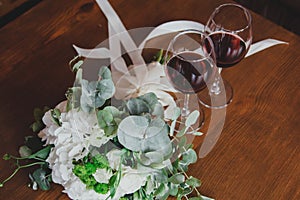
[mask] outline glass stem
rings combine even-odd
[[[222,68],[218,68],[218,72],[217,76],[212,84],[211,88],[210,89],[210,93],[215,95],[219,95],[221,93],[220,84],[219,86],[220,82]]]
[[[182,111],[181,115],[184,119],[185,118],[189,115],[190,112],[189,107],[189,99],[190,95],[188,94],[184,94],[184,99]]]

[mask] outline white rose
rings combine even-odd
[[[97,169],[97,170],[93,175],[93,176],[97,182],[102,183],[107,183],[105,184],[109,183],[109,180],[112,176],[113,175],[111,171],[110,170],[102,169]]]
[[[118,187],[115,194],[114,199],[118,199],[124,195],[133,193],[140,189],[140,188],[146,184],[148,174],[142,173],[139,170],[130,168],[131,167],[123,167],[122,170],[122,176]]]

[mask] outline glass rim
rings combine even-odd
[[[227,6],[234,6],[239,8],[242,9],[248,21],[247,25],[244,27],[240,29],[236,30],[232,30],[226,29],[224,27],[223,31],[232,32],[237,33],[242,32],[247,29],[251,28],[252,21],[252,17],[249,10],[243,6],[239,4],[233,3],[225,3],[220,5],[216,8],[215,9],[208,22],[210,21],[216,25],[217,27],[217,24],[214,19],[213,19],[216,14],[219,13],[220,9]]]
[[[179,59],[190,62],[198,62],[209,59],[209,58],[213,60],[214,64],[215,63],[214,58],[214,48],[213,43],[209,35],[204,32],[203,31],[190,29],[191,30],[186,30],[178,33],[170,42],[166,52],[165,58],[168,58],[168,53],[169,51],[170,53],[171,47],[180,36],[190,34],[188,33],[194,34],[198,34],[205,37],[205,38],[201,40],[204,42],[204,39],[207,39],[210,44],[211,47],[209,52],[205,53],[208,55],[200,55],[204,57],[196,60],[193,60],[185,59],[177,55],[184,52],[189,53],[187,52],[195,53],[194,51],[190,51],[188,50],[177,53],[176,53],[173,48],[171,52],[175,55],[168,59],[165,59],[166,63],[172,58],[176,56],[180,58]],[[202,48],[204,47],[202,46],[201,46]]]

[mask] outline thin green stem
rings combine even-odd
[[[16,157],[12,155],[11,154],[11,158],[16,160],[20,160],[31,159],[42,161],[46,161],[45,160],[37,157],[29,157],[31,156],[25,157]]]
[[[16,170],[7,178],[1,183],[2,188],[3,186],[3,185],[13,177],[20,169],[20,167],[16,168],[18,169],[14,169]]]
[[[17,166],[18,166],[12,174],[1,183],[0,182],[0,186],[3,187],[4,184],[8,181],[13,178],[13,177],[20,169],[29,167],[40,164],[44,164],[46,162],[39,162],[31,163],[26,165],[22,165],[20,166],[18,162],[16,162]]]
[[[31,167],[32,166],[42,164],[40,165],[45,164],[45,160],[44,162],[38,162],[32,163],[25,165],[23,165],[19,167],[20,169],[23,168]]]

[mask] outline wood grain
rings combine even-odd
[[[26,2],[28,1],[26,0],[1,0],[0,3],[0,17],[12,11],[17,7]]]
[[[300,71],[299,36],[295,35],[253,13],[254,42],[267,38],[274,38],[288,41],[289,45],[276,46],[245,59],[234,68],[223,70],[223,75],[233,86],[235,90],[234,101],[227,109],[226,123],[221,136],[216,146],[208,156],[200,160],[190,168],[189,173],[201,179],[203,183],[199,190],[205,195],[224,200],[238,199],[243,200],[258,199],[271,200],[284,199],[295,200],[300,199],[300,168],[299,164],[300,156],[299,146],[300,142],[300,119],[299,115],[300,105]],[[68,1],[69,0],[56,1],[44,0],[24,15],[0,29],[0,71],[0,90],[1,94],[0,103],[0,133],[2,137],[0,141],[0,156],[7,152],[17,154],[17,149],[23,142],[23,137],[32,133],[28,128],[33,120],[32,111],[34,107],[53,106],[64,99],[64,91],[72,84],[74,76],[69,70],[68,61],[74,57],[76,52],[72,49],[72,43],[82,47],[91,48],[95,46],[107,37],[107,22],[100,10],[92,0]],[[219,0],[209,0],[205,1],[189,0],[186,4],[179,0],[152,1],[124,0],[113,0],[111,3],[128,29],[141,27],[156,26],[164,22],[179,19],[186,19],[198,21],[205,23],[214,7],[227,1]],[[53,184],[53,190],[45,192],[41,191],[32,191],[25,185],[29,181],[26,170],[21,172],[1,190],[0,198],[11,199],[67,199],[67,196],[61,193],[62,187]],[[12,169],[7,162],[0,160],[0,180],[8,176]],[[198,150],[201,144],[202,137],[194,141]],[[209,110],[205,109],[207,114],[209,122]],[[207,129],[208,122],[203,130]]]

